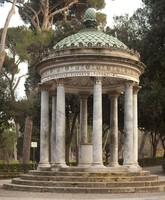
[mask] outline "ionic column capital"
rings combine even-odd
[[[118,98],[119,97],[121,93],[117,91],[111,91],[109,94],[109,98]]]
[[[60,86],[60,85],[64,85],[64,79],[62,78],[55,80],[57,81],[57,85]]]
[[[124,84],[125,89],[133,88],[134,82],[135,81],[128,80],[130,81],[126,81]]]
[[[91,81],[92,80],[94,84],[102,84],[102,77],[91,77]]]
[[[40,83],[37,85],[39,86],[39,90],[42,92],[43,91],[49,91],[49,87],[46,85],[44,85]]]
[[[141,88],[142,87],[137,85],[133,87],[133,92],[134,94],[138,94],[138,93]]]
[[[90,94],[88,93],[79,93],[80,99],[87,99],[88,98]]]

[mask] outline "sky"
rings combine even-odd
[[[113,26],[113,16],[117,15],[121,15],[128,14],[131,16],[136,9],[142,6],[142,1],[140,0],[105,0],[106,5],[104,9],[101,11],[106,14],[107,14],[107,26]],[[11,4],[5,2],[4,6],[2,7],[0,7],[0,28],[3,28],[6,18],[11,7]],[[23,22],[22,22],[17,10],[16,8],[16,12],[12,17],[9,26],[10,27],[15,27],[23,25]],[[24,89],[24,85],[25,79],[22,79],[18,87],[17,91],[19,98],[21,98],[25,96]],[[27,72],[27,68],[26,64],[22,64],[21,66],[20,64],[20,75],[26,74]]]

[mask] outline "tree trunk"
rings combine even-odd
[[[18,160],[17,155],[17,140],[20,136],[19,130],[20,126],[19,123],[15,123],[15,127],[16,133],[17,138],[14,140],[14,160]]]
[[[14,145],[13,149],[14,147],[13,152],[14,160],[18,160],[17,153],[17,139],[15,139],[14,141]]]
[[[9,153],[6,147],[4,147],[3,150],[3,155],[5,163],[9,164],[10,160],[9,155]]]
[[[160,134],[158,132],[154,131],[152,132],[151,130],[150,134],[151,138],[151,142],[153,151],[152,154],[153,157],[156,157],[157,148],[158,142],[159,144]]]
[[[165,156],[165,136],[163,135],[164,136],[160,135],[160,138],[164,152],[164,158]]]
[[[154,144],[153,146],[153,150],[152,157],[156,157],[157,148],[157,144],[156,147]]]
[[[50,27],[49,16],[49,1],[47,1],[49,0],[45,1],[45,5],[44,8],[45,6],[44,11],[43,22],[42,26],[42,30],[48,30],[52,27]]]
[[[76,131],[76,138],[75,142],[76,140],[75,149],[75,156],[76,162],[78,165],[79,161],[79,137],[78,126],[77,124]]]
[[[24,138],[23,139],[23,150],[22,163],[24,164],[28,164],[28,163],[30,159],[30,152],[31,138],[32,132],[33,122],[32,117],[28,116],[27,116],[25,122]]]
[[[123,159],[123,155],[124,145],[124,133],[120,131],[119,132],[119,141],[118,150],[119,154],[118,158],[121,159]]]
[[[140,146],[139,151],[139,156],[137,157],[142,158],[143,156],[143,151],[145,144],[148,134],[149,133],[145,131],[143,134]]]
[[[66,161],[67,165],[69,162],[70,148],[70,143],[66,143]]]
[[[69,125],[70,125],[68,121],[68,128],[69,126],[68,130],[69,130],[68,136],[66,140],[66,152],[65,150],[66,156],[65,154],[66,158],[66,163],[69,163],[69,159],[70,155],[69,156],[70,152],[70,147],[74,132],[74,130],[76,126],[77,120],[78,112],[76,112],[73,117],[71,124],[71,129]]]
[[[5,54],[5,49],[6,37],[9,24],[11,18],[14,13],[15,15],[15,8],[17,1],[18,0],[13,0],[12,6],[10,11],[9,12],[7,17],[6,20],[2,33],[1,39],[0,54],[0,71],[1,71],[5,58],[6,52]]]

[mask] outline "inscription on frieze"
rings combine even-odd
[[[139,78],[139,71],[135,70],[137,69],[132,69],[125,67],[118,66],[114,66],[102,65],[104,66],[96,65],[77,65],[73,66],[66,66],[58,67],[45,71],[42,75],[42,82],[44,82],[53,79],[63,78],[67,77],[84,76],[103,76],[108,77],[123,76],[123,75],[127,77],[129,76],[134,78],[138,80]]]

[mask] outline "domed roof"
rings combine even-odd
[[[90,43],[92,47],[106,47],[104,46],[111,47],[115,47],[119,48],[128,49],[128,47],[123,43],[116,38],[106,34],[100,31],[93,29],[84,29],[77,33],[67,37],[59,42],[55,45],[54,49],[61,49],[65,47],[70,47],[72,46],[77,47],[81,46],[85,47],[89,47]]]
[[[94,8],[88,8],[85,13],[84,18],[84,23],[86,27],[86,29],[84,29],[75,34],[69,36],[65,38],[59,42],[54,46],[54,49],[60,49],[74,47],[103,47],[101,48],[108,47],[113,47],[125,49],[128,49],[128,47],[123,43],[116,38],[104,33],[101,31],[97,30],[97,26],[96,13]]]

